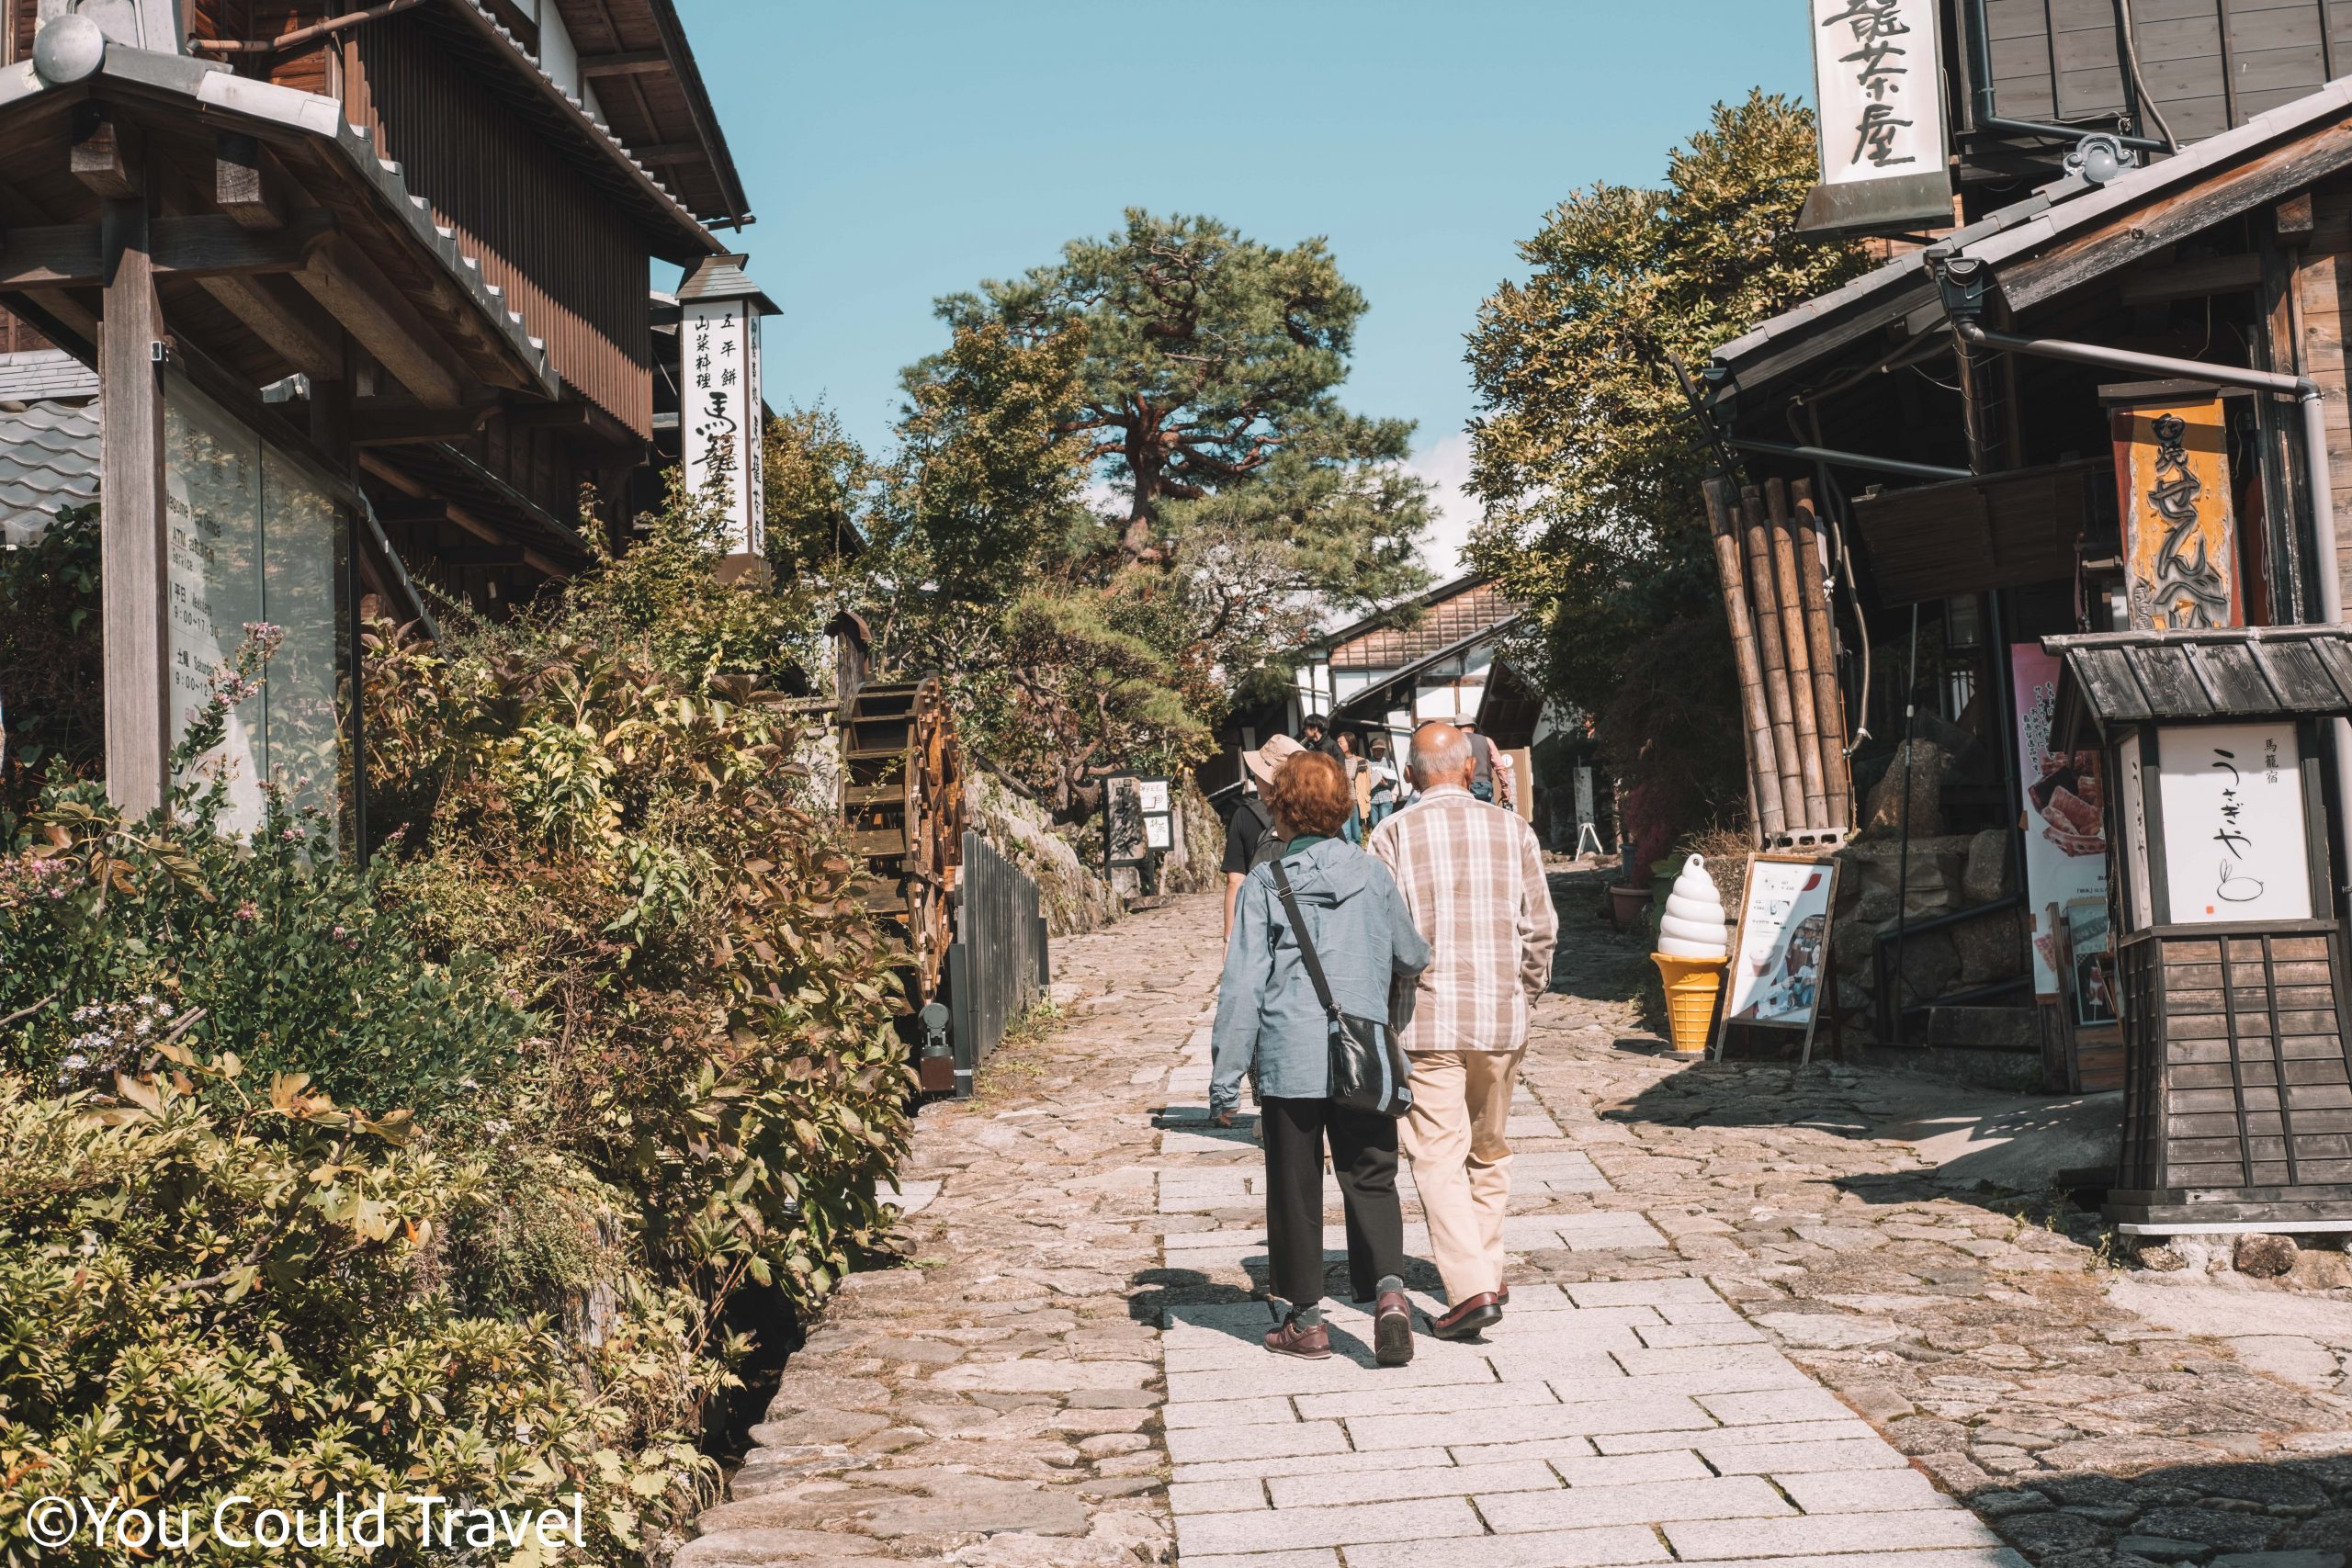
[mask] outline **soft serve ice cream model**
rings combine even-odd
[[[1660,970],[1666,992],[1673,1047],[1678,1054],[1700,1054],[1705,1050],[1709,1028],[1727,963],[1728,945],[1724,910],[1721,896],[1701,856],[1692,853],[1677,877],[1661,916],[1657,949],[1653,957]]]

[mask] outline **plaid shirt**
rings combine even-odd
[[[1409,1004],[1397,1013],[1399,1042],[1407,1052],[1515,1051],[1526,1042],[1532,1004],[1547,987],[1558,926],[1534,832],[1515,812],[1478,801],[1461,787],[1442,786],[1383,822],[1367,847],[1394,874],[1416,926],[1432,947],[1434,957],[1413,984]]]

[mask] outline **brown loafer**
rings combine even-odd
[[[1510,1299],[1510,1289],[1506,1281],[1499,1286],[1496,1294],[1496,1303],[1498,1307],[1507,1308]]]
[[[1400,1366],[1410,1363],[1414,1352],[1411,1311],[1408,1298],[1401,1290],[1379,1293],[1374,1313],[1374,1345],[1376,1364],[1383,1366]]]
[[[1272,1353],[1305,1359],[1317,1360],[1329,1359],[1332,1354],[1327,1327],[1319,1324],[1312,1327],[1301,1327],[1293,1317],[1263,1336],[1264,1347]]]
[[[1495,1292],[1481,1292],[1455,1304],[1442,1315],[1432,1319],[1430,1325],[1430,1333],[1441,1339],[1458,1340],[1472,1338],[1501,1318],[1502,1311]]]

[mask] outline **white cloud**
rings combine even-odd
[[[1467,432],[1457,432],[1416,454],[1406,464],[1409,471],[1431,482],[1432,522],[1419,538],[1419,555],[1423,565],[1440,580],[1451,579],[1465,569],[1461,555],[1471,531],[1482,515],[1480,505],[1462,489],[1470,476],[1471,443]]]

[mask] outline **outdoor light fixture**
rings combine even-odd
[[[951,1010],[941,1002],[933,1001],[925,1006],[919,1014],[919,1021],[925,1033],[920,1061],[920,1078],[922,1089],[926,1092],[949,1092],[956,1089],[955,1068],[949,1033],[952,1018]]]
[[[2064,160],[2064,165],[2069,173],[2079,175],[2093,185],[2103,186],[2134,165],[2132,156],[2114,135],[2104,133],[2094,133],[2086,136]]]
[[[1981,647],[1983,640],[1983,601],[1977,594],[1963,594],[1949,598],[1946,602],[1947,647],[1953,650],[1972,650]]]

